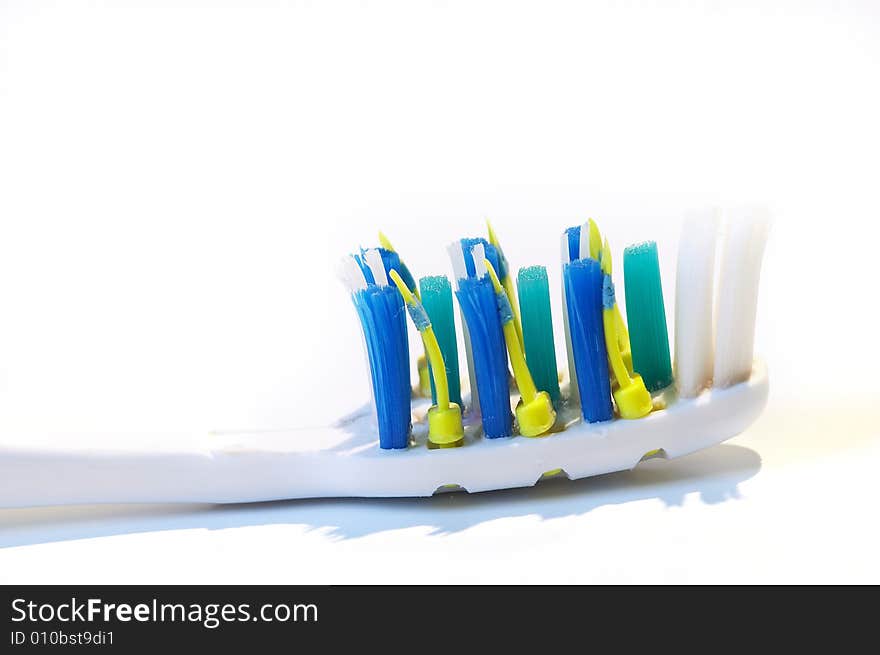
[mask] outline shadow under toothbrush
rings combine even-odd
[[[704,504],[719,504],[739,497],[738,485],[760,472],[762,461],[757,451],[738,445],[723,444],[674,460],[656,459],[642,462],[634,470],[571,481],[564,478],[548,479],[533,487],[471,494],[462,492],[442,494],[427,498],[326,498],[229,505],[108,505],[0,510],[0,548],[159,531],[197,529],[218,530],[251,526],[292,524],[325,531],[333,539],[354,539],[381,532],[423,526],[431,527],[431,537],[455,533],[495,519],[537,516],[544,520],[586,514],[599,507],[644,500],[659,500],[668,507],[681,505],[688,494],[697,493]]]

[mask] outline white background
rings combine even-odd
[[[757,349],[771,367],[771,404],[755,427],[729,443],[677,461],[646,463],[630,473],[514,491],[424,499],[304,501],[233,507],[90,507],[0,511],[0,582],[808,582],[880,581],[876,471],[880,458],[877,273],[880,161],[880,11],[872,2],[389,3],[385,2],[5,2],[0,5],[0,435],[100,432],[111,438],[130,432],[292,427],[326,423],[366,401],[368,388],[355,314],[334,273],[338,258],[386,231],[417,275],[449,272],[444,243],[483,231],[483,217],[491,216],[513,266],[544,263],[557,284],[558,234],[594,216],[616,248],[651,237],[660,245],[668,313],[672,316],[675,250],[682,216],[687,209],[763,202],[775,216],[759,301]]]

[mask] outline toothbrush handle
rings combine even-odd
[[[212,437],[173,443],[161,448],[119,449],[80,446],[75,449],[43,448],[24,445],[0,444],[0,509],[56,505],[123,503],[228,503],[262,501],[319,495],[327,491],[328,480],[319,474],[322,467],[308,465],[315,453],[292,450],[289,443],[300,439],[288,439],[286,446],[272,444],[271,440]],[[321,431],[310,431],[309,437]]]

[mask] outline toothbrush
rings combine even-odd
[[[558,384],[546,269],[531,265],[513,276],[490,225],[490,239],[462,239],[451,246],[457,300],[463,317],[470,393],[460,391],[452,284],[440,275],[423,278],[418,287],[384,236],[384,248],[364,250],[344,260],[343,271],[367,345],[373,404],[326,428],[175,436],[165,441],[121,436],[112,448],[83,436],[62,446],[36,444],[0,435],[0,507],[133,502],[236,503],[312,497],[382,497],[425,496],[458,489],[474,492],[530,486],[547,477],[564,476],[573,479],[630,469],[646,458],[681,456],[736,436],[758,418],[766,403],[769,386],[766,367],[752,357],[756,301],[767,222],[757,211],[729,222],[723,234],[717,289],[713,279],[717,216],[690,218],[684,223],[675,282],[675,347],[671,373],[656,246],[639,246],[624,253],[624,292],[631,303],[629,327],[621,316],[611,275],[611,250],[593,220],[563,234],[563,325],[570,365],[569,384]],[[407,310],[424,343],[432,392],[413,397],[410,376]]]

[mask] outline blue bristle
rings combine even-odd
[[[461,245],[468,277],[474,277],[476,273],[472,253],[472,248],[478,244],[482,244],[484,248],[486,258],[490,261],[497,274],[501,267],[499,256],[497,249],[484,238],[461,238]]]
[[[401,263],[400,256],[395,252],[380,247],[376,249],[382,259],[383,267],[387,275],[391,269],[396,269],[400,274]]]
[[[480,278],[470,277],[459,280],[456,295],[467,325],[475,373],[481,417],[485,436],[489,438],[507,437],[511,435],[513,418],[511,412],[508,379],[507,357],[496,297],[491,281],[487,276]]]
[[[387,274],[393,269],[397,271],[404,283],[410,291],[416,291],[416,284],[409,270],[403,262],[397,252],[381,248],[375,249],[380,253],[384,268]]]
[[[365,252],[362,248],[361,253],[353,255],[353,258],[359,267],[365,279],[368,284],[375,284],[375,280],[372,271],[366,263]]]
[[[499,247],[492,246],[497,253],[498,263],[496,270],[496,272],[500,280],[504,280],[509,274],[509,265],[503,250]]]
[[[411,428],[409,366],[409,349],[406,328],[406,312],[401,294],[392,286],[378,286],[371,283],[365,289],[354,292],[353,298],[364,332],[370,366],[372,387],[376,408],[379,429],[380,447],[384,449],[398,449],[407,447]]]
[[[603,284],[604,276],[597,261],[585,257],[563,265],[563,272],[570,334],[583,416],[590,423],[610,420],[613,416],[609,375],[603,320]]]
[[[568,240],[569,261],[574,261],[580,258],[580,234],[581,230],[580,226],[576,226],[568,228],[565,230]]]
[[[410,291],[415,292],[417,288],[416,282],[410,271],[404,262],[400,260],[398,272],[407,287]]]

